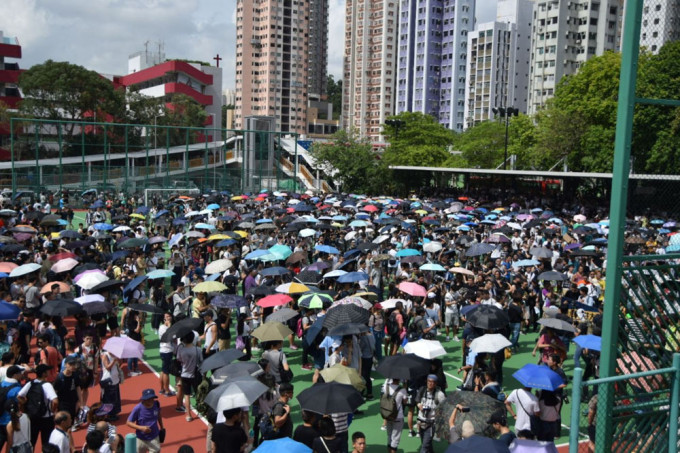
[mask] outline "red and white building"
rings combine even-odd
[[[7,60],[20,59],[22,56],[22,50],[16,37],[5,37],[0,30],[0,102],[4,103],[11,109],[17,109],[18,105],[21,100],[21,94],[18,85],[18,80],[21,73],[18,63]],[[9,151],[3,145],[8,139],[10,132],[8,124],[0,124],[0,160],[9,160]]]
[[[164,53],[160,49],[159,52],[142,51],[131,55],[128,62],[128,74],[124,76],[113,76],[113,83],[128,88],[134,88],[144,95],[156,98],[163,98],[167,105],[171,105],[173,96],[179,94],[187,95],[203,106],[207,114],[206,127],[206,135],[209,141],[221,140],[222,108],[222,68],[178,60],[172,60],[166,61]]]

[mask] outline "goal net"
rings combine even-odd
[[[165,203],[168,200],[173,197],[182,196],[188,196],[194,198],[201,194],[199,188],[150,188],[144,190],[144,202],[146,206],[151,206],[151,204]]]

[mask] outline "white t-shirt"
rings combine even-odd
[[[534,415],[539,409],[538,398],[533,394],[523,389],[516,389],[511,392],[506,401],[508,401],[515,406],[515,411],[517,416],[515,424],[515,432],[522,430],[530,430],[531,428],[530,415]]]
[[[49,443],[59,447],[60,453],[71,453],[69,439],[67,434],[59,429],[54,429],[51,434],[49,438]]]
[[[50,405],[51,401],[57,398],[57,395],[51,383],[47,382],[42,382],[43,396],[44,394],[45,402],[47,408],[46,412],[42,417],[47,417],[52,416]],[[33,381],[28,381],[22,388],[16,396],[22,397],[26,397]],[[67,448],[67,453],[71,452]]]
[[[384,382],[382,390],[383,393],[388,392],[388,395],[391,396],[396,392],[395,401],[399,411],[396,420],[403,420],[404,416],[403,411],[403,402],[408,397],[406,390],[402,387],[391,383],[391,379]]]

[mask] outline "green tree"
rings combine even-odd
[[[325,174],[344,192],[354,192],[372,194],[386,193],[390,190],[386,186],[389,182],[389,173],[373,151],[371,143],[365,138],[360,138],[358,132],[354,130],[350,131],[339,130],[329,142],[315,142],[312,147],[311,153]]]
[[[542,154],[538,152],[536,148],[537,134],[537,129],[532,117],[522,114],[515,116],[510,119],[509,130],[509,134],[508,154],[517,156],[514,168],[524,170],[534,170],[544,168]]]
[[[480,123],[466,130],[457,136],[454,145],[455,149],[462,152],[462,157],[465,161],[460,161],[460,157],[457,158],[458,162],[465,163],[470,167],[485,168],[489,169],[496,168],[503,160],[505,140],[505,123],[494,120],[488,120]]]
[[[122,97],[116,95],[112,83],[95,72],[67,62],[57,62],[49,60],[43,63],[32,67],[22,74],[19,79],[19,85],[23,92],[24,98],[19,107],[20,113],[27,117],[55,120],[69,120],[63,132],[69,137],[73,135],[77,122],[95,115],[97,119],[103,120],[107,114],[119,116],[125,110],[125,105],[121,103]]]
[[[328,102],[332,104],[333,108],[333,119],[338,120],[341,114],[342,102],[343,82],[342,78],[336,81],[333,75],[328,75],[327,82],[327,92]]]

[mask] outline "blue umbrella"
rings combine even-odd
[[[206,278],[206,281],[215,281],[223,274],[219,273],[215,273]]]
[[[247,306],[249,302],[243,297],[238,295],[232,294],[224,294],[220,293],[212,298],[209,304],[217,308],[229,308],[234,309]]]
[[[21,311],[19,307],[4,301],[0,302],[0,320],[3,321],[13,320],[17,320]]]
[[[294,211],[297,212],[312,212],[314,209],[314,207],[306,204],[300,203],[296,205],[295,206]]]
[[[347,220],[349,219],[345,216],[341,215],[336,215],[332,217],[333,222],[334,221],[343,222]]]
[[[143,206],[139,206],[135,211],[136,213],[141,214],[146,216],[150,210],[150,208],[146,206],[142,205]]]
[[[306,446],[305,444],[295,441],[288,437],[278,439],[265,441],[252,453],[278,453],[282,452],[291,453],[312,453],[312,449]]]
[[[180,240],[183,239],[184,235],[181,233],[177,233],[172,236],[171,237],[168,242],[168,247],[172,248],[171,247],[179,243]]]
[[[9,273],[4,272],[0,272],[0,278],[5,278],[9,277]]]
[[[247,254],[244,258],[244,259],[248,260],[252,260],[257,259],[263,256],[271,254],[272,253],[268,250],[264,249],[257,249]]]
[[[95,209],[104,207],[104,202],[101,200],[97,200],[89,206],[91,207],[89,208]]]
[[[525,387],[544,390],[553,391],[557,390],[561,385],[565,384],[561,376],[546,366],[533,364],[531,363],[524,366],[513,374],[513,377]]]
[[[130,253],[129,250],[119,250],[115,252],[114,252],[111,257],[111,261],[114,262],[119,259],[125,258]]]
[[[574,342],[584,349],[588,349],[597,351],[601,351],[601,344],[602,340],[600,336],[592,335],[579,335],[573,339]]]
[[[353,283],[361,281],[367,281],[370,277],[364,272],[349,272],[337,278],[338,283]]]
[[[361,251],[357,249],[351,249],[344,253],[343,257],[346,259],[350,259],[361,254]]]
[[[272,267],[263,269],[260,273],[263,276],[279,276],[286,275],[290,272],[289,270],[285,268],[280,266],[275,266],[277,267]]]
[[[446,269],[442,266],[438,264],[434,263],[427,263],[419,267],[420,270],[431,271],[437,272],[446,271]]]
[[[207,209],[215,210],[219,210],[221,205],[213,203],[207,206]]]
[[[540,264],[540,262],[536,260],[532,259],[527,259],[523,260],[520,260],[512,263],[512,267],[522,267],[535,266]]]
[[[183,225],[187,223],[187,220],[183,218],[177,218],[173,220],[172,224],[175,226]]]
[[[214,245],[217,247],[224,247],[238,243],[237,242],[237,241],[233,239],[227,239],[220,241]]]
[[[322,253],[334,254],[338,254],[341,252],[336,248],[331,246],[325,245],[316,245],[314,249]]]
[[[147,273],[146,277],[149,279],[155,279],[166,278],[174,276],[175,274],[173,271],[164,269],[158,269]]]
[[[271,219],[267,218],[262,218],[264,219],[260,219],[255,222],[256,224],[273,223],[273,221]]]
[[[102,231],[111,230],[114,228],[113,225],[105,223],[97,223],[93,225],[93,227],[94,229]]]
[[[131,280],[128,284],[124,289],[123,294],[125,295],[130,293],[149,277],[145,275],[141,276],[138,276]]]
[[[195,225],[195,229],[205,229],[212,230],[216,229],[216,227],[212,225],[205,223],[198,223]]]
[[[156,220],[157,219],[164,215],[169,214],[169,211],[165,209],[161,210],[155,215]]]
[[[403,249],[397,252],[396,257],[400,257],[413,256],[421,255],[421,252],[415,249],[414,249],[406,248],[408,249]]]

